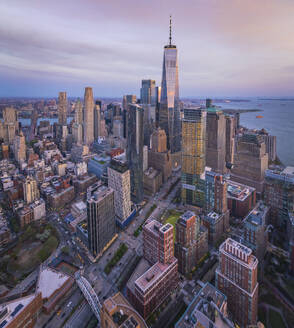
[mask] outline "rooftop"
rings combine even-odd
[[[139,278],[150,268],[150,263],[149,265],[148,261],[143,258],[142,258],[136,268],[128,281],[127,286],[132,292],[134,295],[135,291],[135,281]]]
[[[163,224],[158,221],[154,220],[149,221],[143,228],[151,232],[156,235],[160,234],[159,233],[159,232],[164,233],[169,230],[174,228],[173,227],[170,223]]]
[[[35,294],[24,297],[20,298],[19,298],[10,302],[1,305],[0,308],[0,328],[4,327],[15,318],[15,316],[25,309],[26,305],[27,306],[35,299],[36,295]]]
[[[294,184],[294,167],[289,166],[282,170],[277,169],[273,170],[271,170],[269,169],[265,171],[265,177],[268,178],[269,178],[282,181],[283,182],[287,182],[293,184]]]
[[[161,172],[157,170],[152,167],[150,167],[144,172],[144,176],[145,175],[150,178],[152,179],[159,175]]]
[[[48,298],[53,295],[54,292],[59,289],[66,283],[69,278],[71,277],[65,274],[48,267],[41,267],[38,281],[37,286],[37,290],[41,292],[42,294],[42,298]]]
[[[138,278],[135,282],[135,286],[139,288],[140,290],[144,292],[152,286],[165,272],[169,270],[170,267],[174,265],[174,263],[178,260],[174,257],[172,262],[168,264],[164,264],[159,262],[155,263],[151,268]]]
[[[141,328],[148,328],[144,320],[136,310],[132,307],[121,293],[118,293],[113,296],[109,298],[105,301],[103,305],[109,315],[112,315],[112,319],[114,324],[115,324],[114,328],[120,327],[124,328],[128,328],[137,327],[139,324]]]
[[[244,222],[245,223],[247,222],[256,226],[263,225],[265,225],[266,224],[265,219],[267,212],[268,214],[269,209],[270,208],[266,206],[261,202],[260,201],[248,215],[245,219]]]
[[[251,194],[255,191],[255,188],[244,185],[231,180],[227,180],[227,195],[229,198],[233,198],[238,200],[243,201]]]
[[[245,265],[252,268],[256,266],[257,266],[258,262],[257,258],[252,254],[252,250],[244,245],[230,238],[227,238],[226,241],[221,244],[220,249],[219,247],[220,252],[228,254],[232,257],[239,261],[240,261]]]
[[[210,284],[206,283],[195,297],[188,307],[186,311],[177,323],[176,322],[175,328],[192,328],[196,327],[207,328],[225,328],[234,327],[232,323],[227,319],[225,306],[227,297],[216,288]]]
[[[104,185],[103,185],[93,192],[94,193],[89,194],[88,198],[88,202],[99,202],[106,197],[112,193],[113,193],[113,189]]]

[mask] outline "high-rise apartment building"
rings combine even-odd
[[[227,202],[227,183],[224,178],[221,174],[210,171],[206,171],[205,178],[205,214],[203,217],[203,224],[208,230],[209,242],[214,245],[223,237],[229,228],[229,221],[230,213],[228,209]]]
[[[265,171],[268,167],[268,155],[266,152],[266,147],[264,142],[262,136],[254,134],[245,134],[238,139],[234,165],[231,171],[231,180],[239,182],[255,188],[258,193],[263,193]]]
[[[92,143],[94,140],[94,104],[93,91],[91,87],[87,87],[85,88],[84,101],[84,117],[83,115],[84,121],[84,130],[83,128],[84,134],[84,143],[88,145]]]
[[[13,147],[15,159],[18,163],[25,161],[26,157],[26,145],[25,136],[24,136],[22,131],[20,131],[19,135],[18,135],[15,137]]]
[[[135,105],[129,105],[128,113],[127,126],[127,145],[126,154],[128,165],[130,170],[131,182],[131,193],[133,198],[135,202],[140,203],[143,199],[143,118],[144,112],[143,108],[138,105],[134,104]]]
[[[82,104],[79,99],[78,99],[75,105],[75,112],[74,123],[72,127],[72,131],[74,139],[75,142],[80,145],[83,143],[83,108]]]
[[[168,147],[171,151],[171,153],[175,153],[181,151],[181,126],[180,119],[179,96],[178,62],[177,49],[176,45],[172,45],[171,28],[171,20],[170,22],[170,31],[169,44],[164,47],[163,66],[162,74],[161,93],[159,113],[159,126],[165,130],[167,136],[168,142]]]
[[[173,231],[173,227],[170,223],[163,225],[159,221],[151,220],[143,227],[143,239],[144,257],[139,264],[127,284],[127,294],[128,298],[132,304],[145,319],[164,302],[170,294],[174,291],[178,284],[178,279],[177,260],[174,256]]]
[[[150,80],[142,80],[142,84],[140,92],[141,96],[141,104],[149,104],[155,106],[156,104],[156,91],[155,80],[154,80],[148,79]]]
[[[201,226],[200,219],[194,212],[187,211],[179,218],[176,224],[176,233],[175,252],[175,256],[178,260],[178,271],[185,275],[191,272],[196,265],[199,261],[208,251],[208,238],[207,229]]]
[[[219,249],[219,266],[216,270],[216,286],[221,292],[227,296],[228,309],[231,313],[235,322],[237,322],[240,327],[244,328],[250,325],[257,325],[258,293],[258,284],[257,280],[258,260],[252,253],[251,249],[241,244],[230,238],[229,238],[224,242],[222,243]]]
[[[188,204],[203,207],[205,200],[205,172],[206,150],[206,111],[200,109],[188,108],[184,110],[184,117],[182,121],[182,202]]]
[[[104,249],[111,243],[115,235],[115,218],[114,195],[114,189],[104,186],[96,186],[98,187],[88,191],[87,198],[87,206],[88,240],[88,246],[91,253],[95,258],[103,253]]]
[[[207,137],[206,156],[206,165],[212,168],[213,171],[221,173],[225,173],[226,149],[226,120],[225,116],[222,111],[217,108],[213,107],[209,107],[207,110],[207,122],[206,133]]]
[[[130,216],[131,212],[131,200],[130,196],[131,192],[130,181],[130,172],[128,168],[126,163],[115,159],[112,159],[108,168],[108,186],[114,190],[114,200],[115,214],[118,218],[122,222]]]
[[[171,224],[167,224],[163,225],[157,221],[153,220],[146,224],[143,229],[144,254],[144,258],[151,264],[155,264],[156,262],[160,262],[164,264],[169,263],[174,259],[174,248],[173,231],[173,227]]]
[[[37,182],[32,176],[27,176],[23,184],[24,199],[27,204],[29,204],[36,200],[40,198],[40,195],[38,187]]]
[[[67,96],[66,92],[59,92],[58,101],[58,123],[60,126],[64,126],[67,125]]]

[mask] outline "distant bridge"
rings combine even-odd
[[[77,272],[75,277],[76,281],[84,296],[89,304],[99,323],[100,324],[101,319],[100,321],[101,304],[98,297],[96,293],[87,279],[83,276],[82,276],[81,272]]]

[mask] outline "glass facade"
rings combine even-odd
[[[177,47],[173,45],[169,45],[164,47],[163,68],[162,75],[161,96],[160,100],[159,121],[159,126],[164,129],[167,135],[168,141],[168,146],[172,153],[177,152],[181,150],[181,128],[180,119],[179,96],[178,64],[177,51]]]
[[[189,108],[184,110],[184,118],[182,122],[182,201],[185,203],[201,207],[203,207],[205,200],[205,181],[204,177],[205,167],[206,131],[206,111],[199,109]]]

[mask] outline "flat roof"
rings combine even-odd
[[[9,323],[14,320],[15,317],[21,312],[34,300],[37,295],[33,294],[25,297],[19,298],[10,302],[7,303],[0,306],[0,313],[2,314],[2,318],[0,320],[0,328],[4,327]]]
[[[117,314],[122,315],[120,316],[125,315],[125,318],[122,324],[116,323],[115,322],[115,327],[126,327],[128,328],[135,327],[135,324],[139,324],[141,328],[147,328],[147,326],[144,320],[140,315],[129,303],[121,293],[118,293],[113,296],[106,299],[103,305],[106,309],[108,313],[114,317]]]
[[[156,263],[151,267],[142,275],[135,281],[135,286],[137,286],[140,290],[144,291],[153,285],[170,267],[174,265],[174,263],[178,260],[175,257],[171,263],[165,264],[158,262]]]
[[[61,272],[59,272],[51,268],[47,267],[43,268],[41,267],[38,281],[37,286],[37,290],[41,292],[42,294],[42,298],[49,298],[53,293],[64,285],[70,277],[70,276],[67,275]]]
[[[151,267],[147,260],[146,261],[143,257],[138,264],[136,268],[128,281],[127,286],[132,292],[134,295],[135,291],[135,281],[140,277]]]
[[[227,180],[227,196],[230,198],[232,198],[243,201],[253,192],[254,192],[255,188],[242,184],[236,182],[231,180]]]
[[[269,207],[268,207],[261,202],[260,201],[248,215],[245,219],[244,222],[245,223],[247,222],[257,226],[260,225],[265,225],[265,216],[269,210]]]

